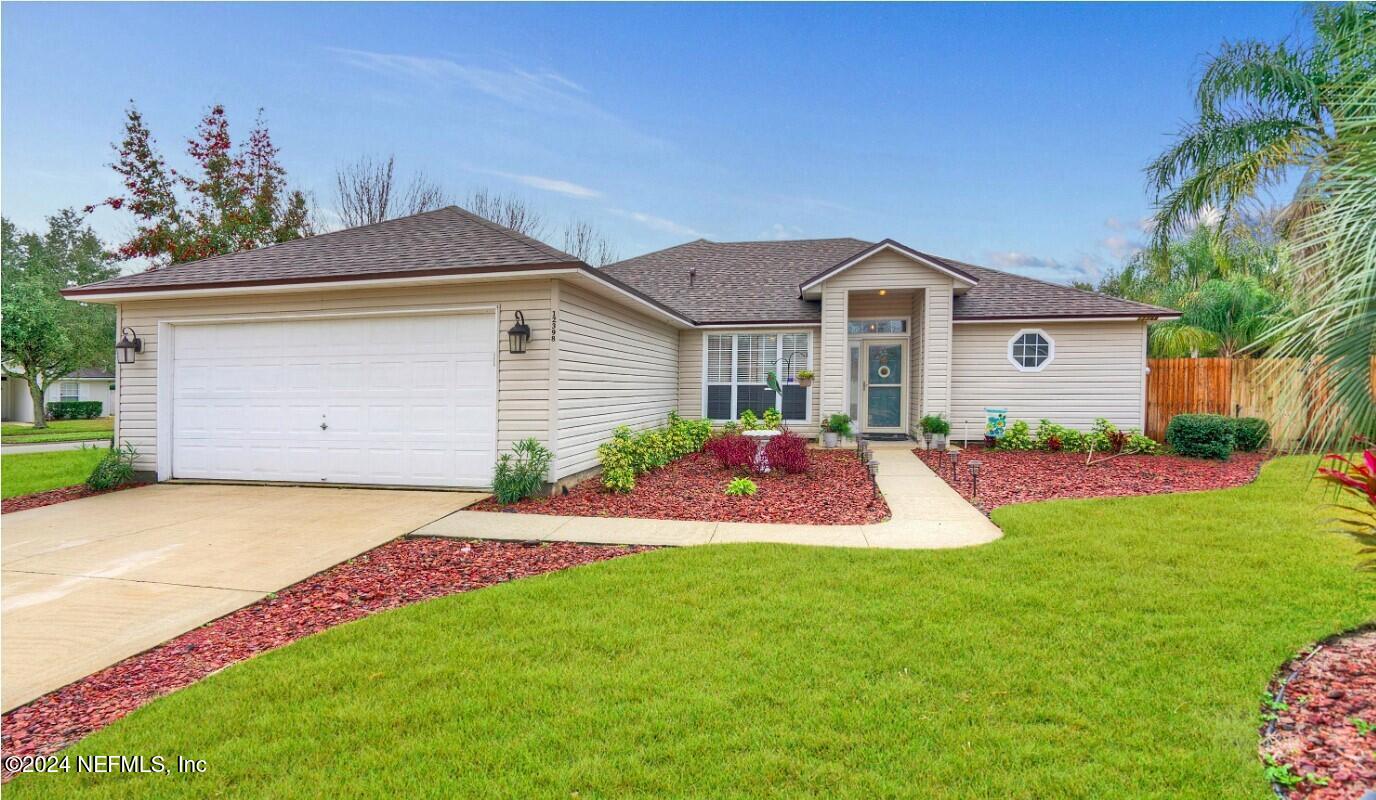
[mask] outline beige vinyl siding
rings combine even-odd
[[[1135,320],[1118,322],[958,324],[954,326],[954,348],[952,436],[960,440],[968,430],[973,438],[984,435],[985,407],[1007,408],[1009,421],[1026,420],[1034,429],[1041,418],[1083,430],[1091,428],[1096,417],[1105,417],[1119,427],[1141,427],[1146,386],[1145,323]],[[1038,372],[1020,372],[1008,359],[1008,341],[1022,330],[1042,330],[1055,342],[1054,359]]]
[[[913,349],[922,348],[918,357],[922,371],[911,376],[916,381],[920,377],[921,385],[910,390],[910,398],[919,397],[921,414],[949,412],[951,377],[951,316],[954,282],[949,276],[899,254],[885,251],[878,253],[823,282],[821,286],[823,336],[820,381],[822,385],[822,413],[844,412],[848,337],[846,324],[848,317],[874,316],[849,310],[851,293],[887,289],[891,294],[897,290],[919,290],[915,296],[921,297],[921,328],[915,319],[910,331]]]
[[[926,290],[920,290],[912,293],[909,310],[911,315],[910,329],[911,333],[909,356],[910,364],[908,373],[912,376],[923,376],[924,332]],[[916,436],[920,435],[920,421],[923,415],[923,380],[915,380],[910,388],[908,427],[910,432]]]
[[[501,320],[494,334],[498,340],[498,451],[508,451],[514,441],[531,436],[549,443],[550,391],[550,340],[551,281],[545,278],[459,285],[439,285],[411,288],[377,288],[128,302],[119,305],[120,326],[132,326],[144,342],[135,364],[118,366],[118,438],[138,449],[137,469],[153,471],[157,469],[158,367],[158,322],[211,317],[256,318],[307,312],[412,310],[450,306],[498,305]],[[513,323],[516,310],[522,311],[533,332],[526,354],[509,354],[505,332]]]
[[[556,352],[557,396],[557,448],[552,478],[560,478],[598,465],[596,449],[621,424],[639,430],[663,425],[678,402],[679,376],[679,337],[676,329],[566,283],[560,283],[556,293],[558,303]]]
[[[820,410],[820,381],[818,328],[757,328],[744,327],[727,329],[692,329],[679,331],[678,386],[678,411],[684,418],[699,419],[704,417],[703,350],[705,336],[711,334],[809,332],[812,337],[812,360],[816,381],[810,389],[810,422],[789,422],[789,429],[803,436],[817,436]]]

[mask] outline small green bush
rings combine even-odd
[[[729,496],[752,496],[757,493],[758,489],[757,485],[749,478],[740,477],[734,479],[730,482],[725,490],[725,494]]]
[[[611,439],[599,446],[598,453],[602,471],[603,487],[618,494],[634,490],[636,476],[664,466],[670,462],[701,449],[711,435],[711,423],[705,420],[685,420],[675,412],[670,412],[667,428],[648,430],[635,435],[627,425],[616,428]]]
[[[1234,437],[1236,450],[1243,452],[1253,452],[1261,449],[1269,443],[1271,435],[1270,426],[1265,419],[1253,417],[1230,418]]]
[[[1136,429],[1131,429],[1128,433],[1127,443],[1122,452],[1137,454],[1155,454],[1159,448],[1159,444],[1154,440],[1144,435]]]
[[[1060,445],[1061,450],[1067,452],[1084,452],[1087,448],[1086,435],[1080,431],[1043,419],[1039,423],[1035,441],[1036,449],[1047,450],[1052,450],[1052,442],[1053,436]]]
[[[103,406],[100,401],[61,401],[46,403],[47,418],[53,420],[92,419],[100,416]]]
[[[763,415],[763,425],[766,429],[777,430],[782,426],[782,416],[780,411],[774,408],[766,409]]]
[[[1031,434],[1029,424],[1024,420],[1018,420],[1005,429],[1003,436],[998,439],[996,448],[1000,450],[1019,451],[1031,450],[1036,446]]]
[[[498,502],[504,505],[514,503],[536,494],[543,486],[553,454],[535,438],[528,438],[514,443],[512,453],[500,454],[494,471],[493,492]]]
[[[1226,460],[1235,448],[1233,426],[1229,418],[1211,414],[1181,414],[1171,418],[1166,431],[1166,441],[1175,452],[1185,456]]]
[[[852,432],[852,421],[849,415],[842,413],[837,413],[829,416],[823,424],[823,430],[835,433],[841,436],[849,436]]]
[[[753,410],[747,409],[739,415],[739,423],[742,429],[747,431],[752,430],[757,430],[760,426],[760,422],[758,417]]]
[[[920,422],[921,429],[925,433],[947,435],[950,431],[950,423],[940,415],[927,415],[922,418]]]
[[[127,443],[119,447],[111,447],[97,464],[86,481],[86,486],[92,490],[101,491],[116,488],[134,481],[134,460],[137,454],[135,448]]]

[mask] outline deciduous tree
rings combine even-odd
[[[167,164],[140,112],[132,104],[127,111],[124,138],[115,146],[117,157],[113,167],[123,180],[125,192],[97,204],[132,213],[138,225],[133,236],[115,250],[122,259],[146,258],[153,267],[241,251],[311,235],[306,195],[288,187],[286,173],[261,115],[244,143],[234,147],[224,106],[215,105],[205,114],[185,149],[194,167],[185,173]]]

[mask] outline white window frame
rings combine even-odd
[[[64,380],[59,382],[59,394],[58,398],[60,402],[80,402],[80,382],[73,380]],[[66,391],[69,386],[73,392],[70,400],[67,399],[68,396]]]
[[[798,334],[807,335],[807,357],[805,365],[793,364],[794,372],[813,369],[817,336],[815,331],[808,329],[772,329],[768,330],[716,330],[702,333],[701,417],[715,423],[724,423],[734,420],[709,417],[708,386],[729,385],[724,383],[709,383],[709,363],[710,349],[709,344],[711,336],[731,336],[730,384],[731,388],[730,409],[737,409],[737,387],[742,386],[760,386],[764,383],[741,383],[738,378],[739,337],[749,335],[772,335],[776,337],[775,365],[782,360],[784,336]],[[808,425],[812,423],[813,390],[817,387],[815,383],[805,389],[805,415],[803,419],[785,420],[786,424]],[[782,412],[782,392],[775,396],[775,409]]]
[[[1040,372],[1053,362],[1055,355],[1055,342],[1052,336],[1042,329],[1026,328],[1017,331],[1007,342],[1007,357],[1010,363],[1020,372]],[[1037,334],[1048,343],[1048,355],[1039,365],[1032,367],[1025,366],[1018,361],[1014,354],[1014,345],[1024,334]]]
[[[891,317],[868,317],[847,319],[847,335],[849,339],[867,338],[902,338],[911,336],[912,320],[911,316],[895,316]],[[876,332],[872,333],[866,332],[853,333],[849,331],[850,325],[858,323],[862,325],[869,322],[887,322],[890,321],[898,321],[903,323],[904,330],[900,332]]]

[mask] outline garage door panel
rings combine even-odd
[[[490,314],[456,314],[438,316],[355,318],[178,326],[173,335],[173,475],[179,477],[405,485],[486,486],[495,456],[495,338]]]

